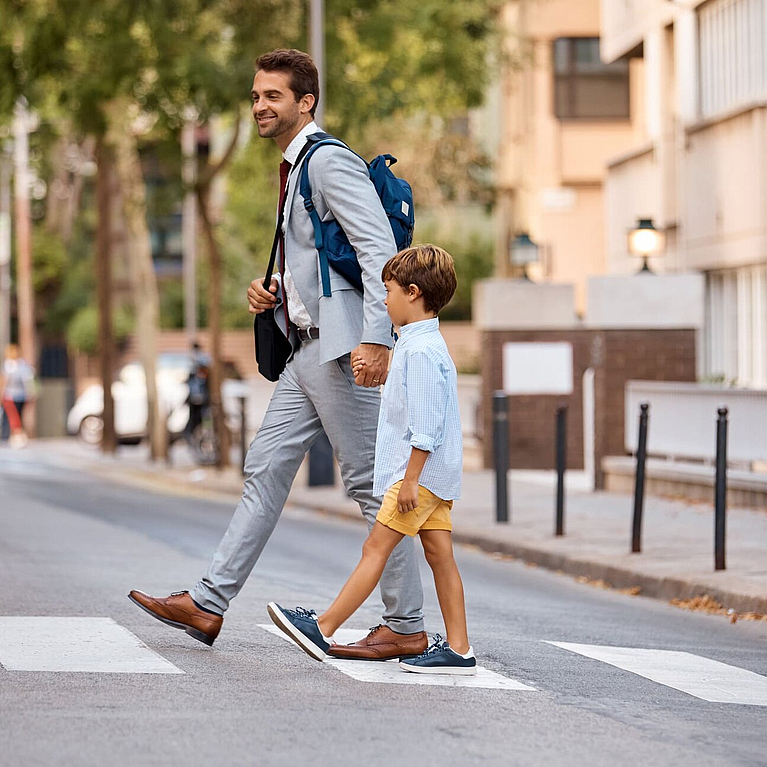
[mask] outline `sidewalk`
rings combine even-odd
[[[582,490],[579,473],[568,474],[565,514],[565,537],[554,538],[554,472],[511,472],[509,524],[494,523],[494,477],[491,471],[464,472],[463,497],[454,507],[454,537],[458,542],[517,558],[529,563],[653,597],[684,600],[707,595],[724,606],[739,612],[767,613],[767,510],[730,507],[727,519],[727,569],[716,573],[713,568],[713,513],[711,505],[648,497],[645,501],[642,554],[630,554],[632,496]],[[107,457],[71,439],[33,442],[23,458],[39,453],[67,465],[106,476],[117,481],[136,483],[164,492],[223,496],[236,502],[243,482],[237,468],[222,472],[193,466],[183,445],[173,449],[173,467],[149,464],[144,448],[122,448],[116,457]],[[358,506],[346,496],[339,483],[331,488],[308,488],[303,471],[295,483],[288,504],[361,521]],[[22,459],[21,454],[0,450],[0,460]]]

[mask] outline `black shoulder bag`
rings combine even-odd
[[[273,308],[256,315],[254,324],[255,355],[259,371],[268,381],[277,381],[283,371],[292,351],[291,344],[277,324]],[[284,203],[280,210],[267,269],[263,284],[267,290],[271,283],[284,217]],[[307,141],[293,166],[297,167],[312,144]]]

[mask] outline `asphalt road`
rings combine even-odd
[[[3,448],[0,452],[0,616],[85,616],[113,618],[184,674],[92,673],[0,670],[0,765],[354,765],[646,765],[766,765],[767,706],[712,703],[599,661],[550,645],[548,641],[683,651],[767,676],[767,624],[687,613],[660,602],[593,588],[564,577],[460,548],[457,556],[465,582],[471,638],[482,666],[535,688],[535,692],[360,682],[326,664],[315,663],[290,644],[258,627],[267,622],[266,601],[323,608],[356,563],[365,527],[296,510],[287,510],[253,575],[227,615],[221,636],[211,650],[150,618],[125,599],[130,587],[162,595],[194,585],[228,522],[232,504],[152,493],[63,468],[32,453],[15,453]],[[441,631],[436,599],[424,567],[428,631]],[[378,623],[379,607],[375,596],[352,621],[361,630]]]

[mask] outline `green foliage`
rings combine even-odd
[[[498,3],[494,0],[398,0],[392,3],[381,0],[328,0],[327,17],[334,20],[327,28],[327,81],[328,127],[353,140],[358,138],[357,131],[367,123],[374,123],[391,117],[424,113],[435,115],[453,115],[481,103],[487,79],[486,63],[493,38],[493,23]]]
[[[98,330],[99,324],[97,307],[89,305],[79,310],[68,325],[66,335],[69,346],[77,351],[91,356],[96,354],[98,350]],[[134,318],[126,309],[120,308],[113,311],[113,330],[115,342],[120,345],[134,329]]]
[[[44,292],[48,293],[59,286],[63,279],[68,266],[68,257],[66,249],[60,238],[56,235],[46,231],[44,227],[36,227],[33,233],[32,240],[33,286],[36,293],[40,294]]]

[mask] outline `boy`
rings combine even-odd
[[[462,439],[458,406],[456,370],[439,330],[438,312],[449,302],[457,286],[453,257],[435,245],[420,245],[400,252],[385,264],[382,273],[387,295],[385,304],[393,324],[402,328],[382,395],[377,434],[373,493],[385,498],[363,549],[362,558],[330,608],[320,616],[301,608],[290,611],[271,601],[267,608],[274,623],[314,659],[323,661],[331,645],[334,632],[361,606],[376,586],[390,554],[403,537],[419,535],[433,574],[448,641],[436,635],[434,644],[420,655],[399,658],[402,670],[417,673],[476,674],[476,660],[468,640],[462,582],[453,556],[450,513],[454,500],[460,497],[462,462]],[[355,379],[363,373],[364,363],[356,358],[353,363]]]

